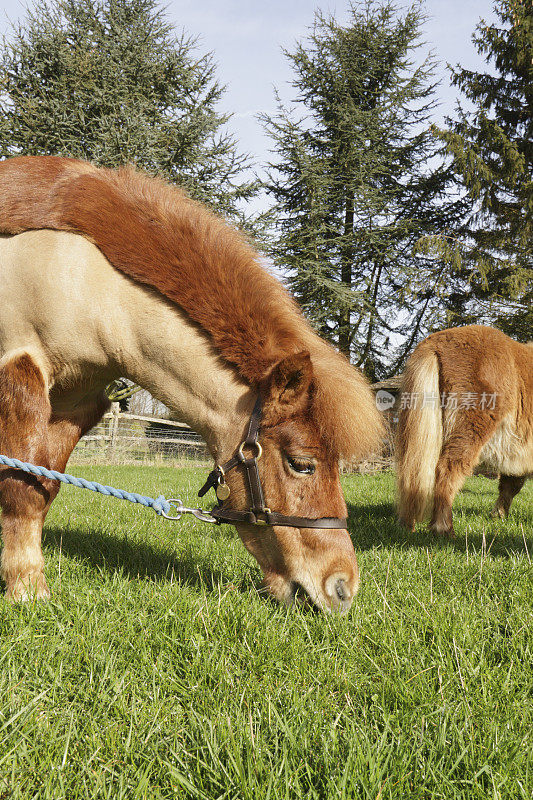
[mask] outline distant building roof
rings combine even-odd
[[[403,379],[403,375],[401,374],[377,382],[372,384],[372,388],[376,391],[381,390],[386,390],[395,393],[399,391],[401,387],[401,383]]]

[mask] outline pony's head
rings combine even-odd
[[[280,360],[259,386],[262,410],[259,438],[261,455],[257,463],[266,507],[277,514],[309,518],[347,518],[347,510],[339,479],[339,457],[361,447],[368,452],[368,442],[359,424],[360,436],[355,444],[353,432],[345,425],[333,424],[331,402],[337,410],[350,389],[349,406],[346,411],[348,427],[354,416],[353,408],[360,402],[364,405],[359,410],[364,420],[370,395],[359,374],[343,360],[334,386],[325,393],[321,373],[320,355],[314,360],[306,350]],[[261,525],[238,522],[236,526],[243,543],[258,562],[263,572],[265,589],[276,599],[288,605],[308,601],[321,610],[344,612],[348,610],[359,587],[359,574],[356,556],[348,531],[344,528],[293,527],[289,524]],[[241,467],[230,470],[226,479],[231,492],[224,508],[243,510],[250,509],[252,500],[246,470]]]

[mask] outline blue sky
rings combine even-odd
[[[313,20],[315,8],[334,13],[340,22],[347,19],[347,2],[317,2],[313,0],[272,0],[266,2],[217,2],[213,0],[182,0],[168,4],[169,16],[175,23],[200,36],[205,49],[213,51],[219,66],[219,78],[228,87],[223,106],[235,113],[231,126],[245,150],[259,163],[268,157],[269,142],[254,114],[260,111],[273,112],[275,108],[273,86],[277,87],[285,100],[293,99],[293,91],[289,84],[291,73],[281,48],[292,49],[295,41],[304,37]],[[427,0],[425,7],[429,17],[424,30],[428,44],[441,64],[439,72],[444,80],[439,92],[443,104],[440,117],[454,109],[456,91],[450,87],[445,64],[460,62],[466,66],[478,66],[483,63],[474,50],[470,37],[479,18],[492,19],[492,3],[488,0]]]
[[[313,20],[315,7],[325,12],[332,12],[340,22],[347,19],[347,2],[307,0],[247,0],[171,0],[166,7],[169,20],[178,28],[198,37],[201,52],[212,51],[218,66],[218,79],[228,87],[220,108],[235,113],[228,126],[239,141],[242,150],[248,152],[257,165],[268,160],[269,141],[255,116],[259,112],[272,113],[275,109],[273,86],[277,87],[285,100],[292,100],[293,92],[289,84],[292,75],[281,48],[292,49],[295,41],[304,37]],[[491,0],[427,0],[424,6],[429,17],[425,27],[425,39],[441,64],[439,74],[443,80],[438,94],[442,104],[436,120],[453,110],[456,93],[450,86],[445,64],[458,62],[469,67],[478,67],[483,64],[471,42],[471,35],[479,18],[493,19]],[[3,0],[0,30],[7,31],[10,22],[23,17],[25,4],[15,0]]]

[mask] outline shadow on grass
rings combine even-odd
[[[194,552],[192,547],[184,553],[178,554],[170,548],[158,550],[148,544],[101,533],[97,531],[89,532],[75,528],[63,528],[54,527],[43,530],[43,544],[78,560],[85,560],[94,567],[111,574],[119,572],[131,579],[144,579],[161,581],[173,579],[190,586],[213,588],[221,583],[226,584],[231,582],[231,577],[216,568],[204,557]],[[251,586],[243,586],[237,588],[247,592]]]
[[[495,489],[494,487],[479,489],[472,489],[467,487],[461,488],[461,495],[470,495],[477,498],[482,497],[492,498],[494,503],[498,495],[497,485]]]
[[[235,585],[232,576],[214,567],[211,561],[191,547],[178,554],[166,544],[163,550],[144,542],[135,541],[95,531],[91,532],[71,527],[44,528],[43,544],[76,559],[87,561],[94,567],[111,574],[119,572],[132,579],[147,579],[156,581],[177,580],[186,585],[211,588],[231,582],[239,591],[246,593],[253,587],[258,588],[256,580],[250,576]],[[434,535],[422,526],[414,533],[407,532],[397,521],[393,505],[389,502],[374,504],[349,504],[349,530],[357,553],[377,547],[421,548],[433,550],[452,547],[456,551],[465,552],[467,547],[466,537],[460,534],[452,540]],[[527,538],[529,555],[533,550],[533,541],[528,529],[529,521],[521,511],[511,512],[514,520],[496,522],[488,518],[489,509],[481,520],[478,510],[462,508],[462,524],[468,516],[487,529],[485,543],[482,533],[468,533],[468,548],[470,552],[490,548],[491,555],[505,557],[514,554],[528,554],[521,534],[508,534],[506,528],[513,523],[522,524]],[[225,538],[234,535],[233,531],[221,529]]]
[[[451,547],[458,552],[466,552],[467,544],[469,552],[477,551],[482,552],[484,548],[489,549],[492,555],[503,557],[519,554],[530,555],[533,551],[533,538],[529,530],[530,520],[523,512],[515,510],[507,521],[497,521],[489,518],[490,506],[485,514],[480,514],[477,509],[462,508],[461,523],[470,518],[486,529],[485,542],[482,533],[468,533],[468,539],[461,533],[456,523],[456,539],[451,539],[430,533],[426,526],[420,525],[414,533],[407,531],[396,519],[394,506],[390,503],[380,504],[348,504],[350,534],[356,551],[363,551],[379,546],[386,547],[438,549]],[[512,524],[522,524],[527,543],[527,549],[521,534],[506,532]]]

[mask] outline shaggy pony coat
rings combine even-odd
[[[427,512],[431,512],[431,527],[436,533],[453,534],[452,503],[464,480],[480,462],[500,473],[500,494],[494,511],[501,516],[507,515],[513,495],[519,491],[527,476],[533,473],[533,346],[515,342],[497,329],[474,325],[445,330],[431,335],[418,346],[408,361],[403,380],[396,448],[398,479],[398,507],[400,519],[412,530]]]
[[[370,389],[365,379],[345,358],[324,342],[312,330],[283,286],[259,265],[259,257],[236,230],[200,204],[187,197],[180,189],[126,167],[115,171],[72,159],[45,156],[13,158],[0,163],[0,232],[10,234],[41,228],[74,232],[90,238],[114,267],[138,282],[148,285],[179,305],[211,337],[216,348],[246,382],[257,386],[283,357],[305,350],[311,353],[314,378],[311,415],[333,458],[357,459],[379,448],[383,427]]]

